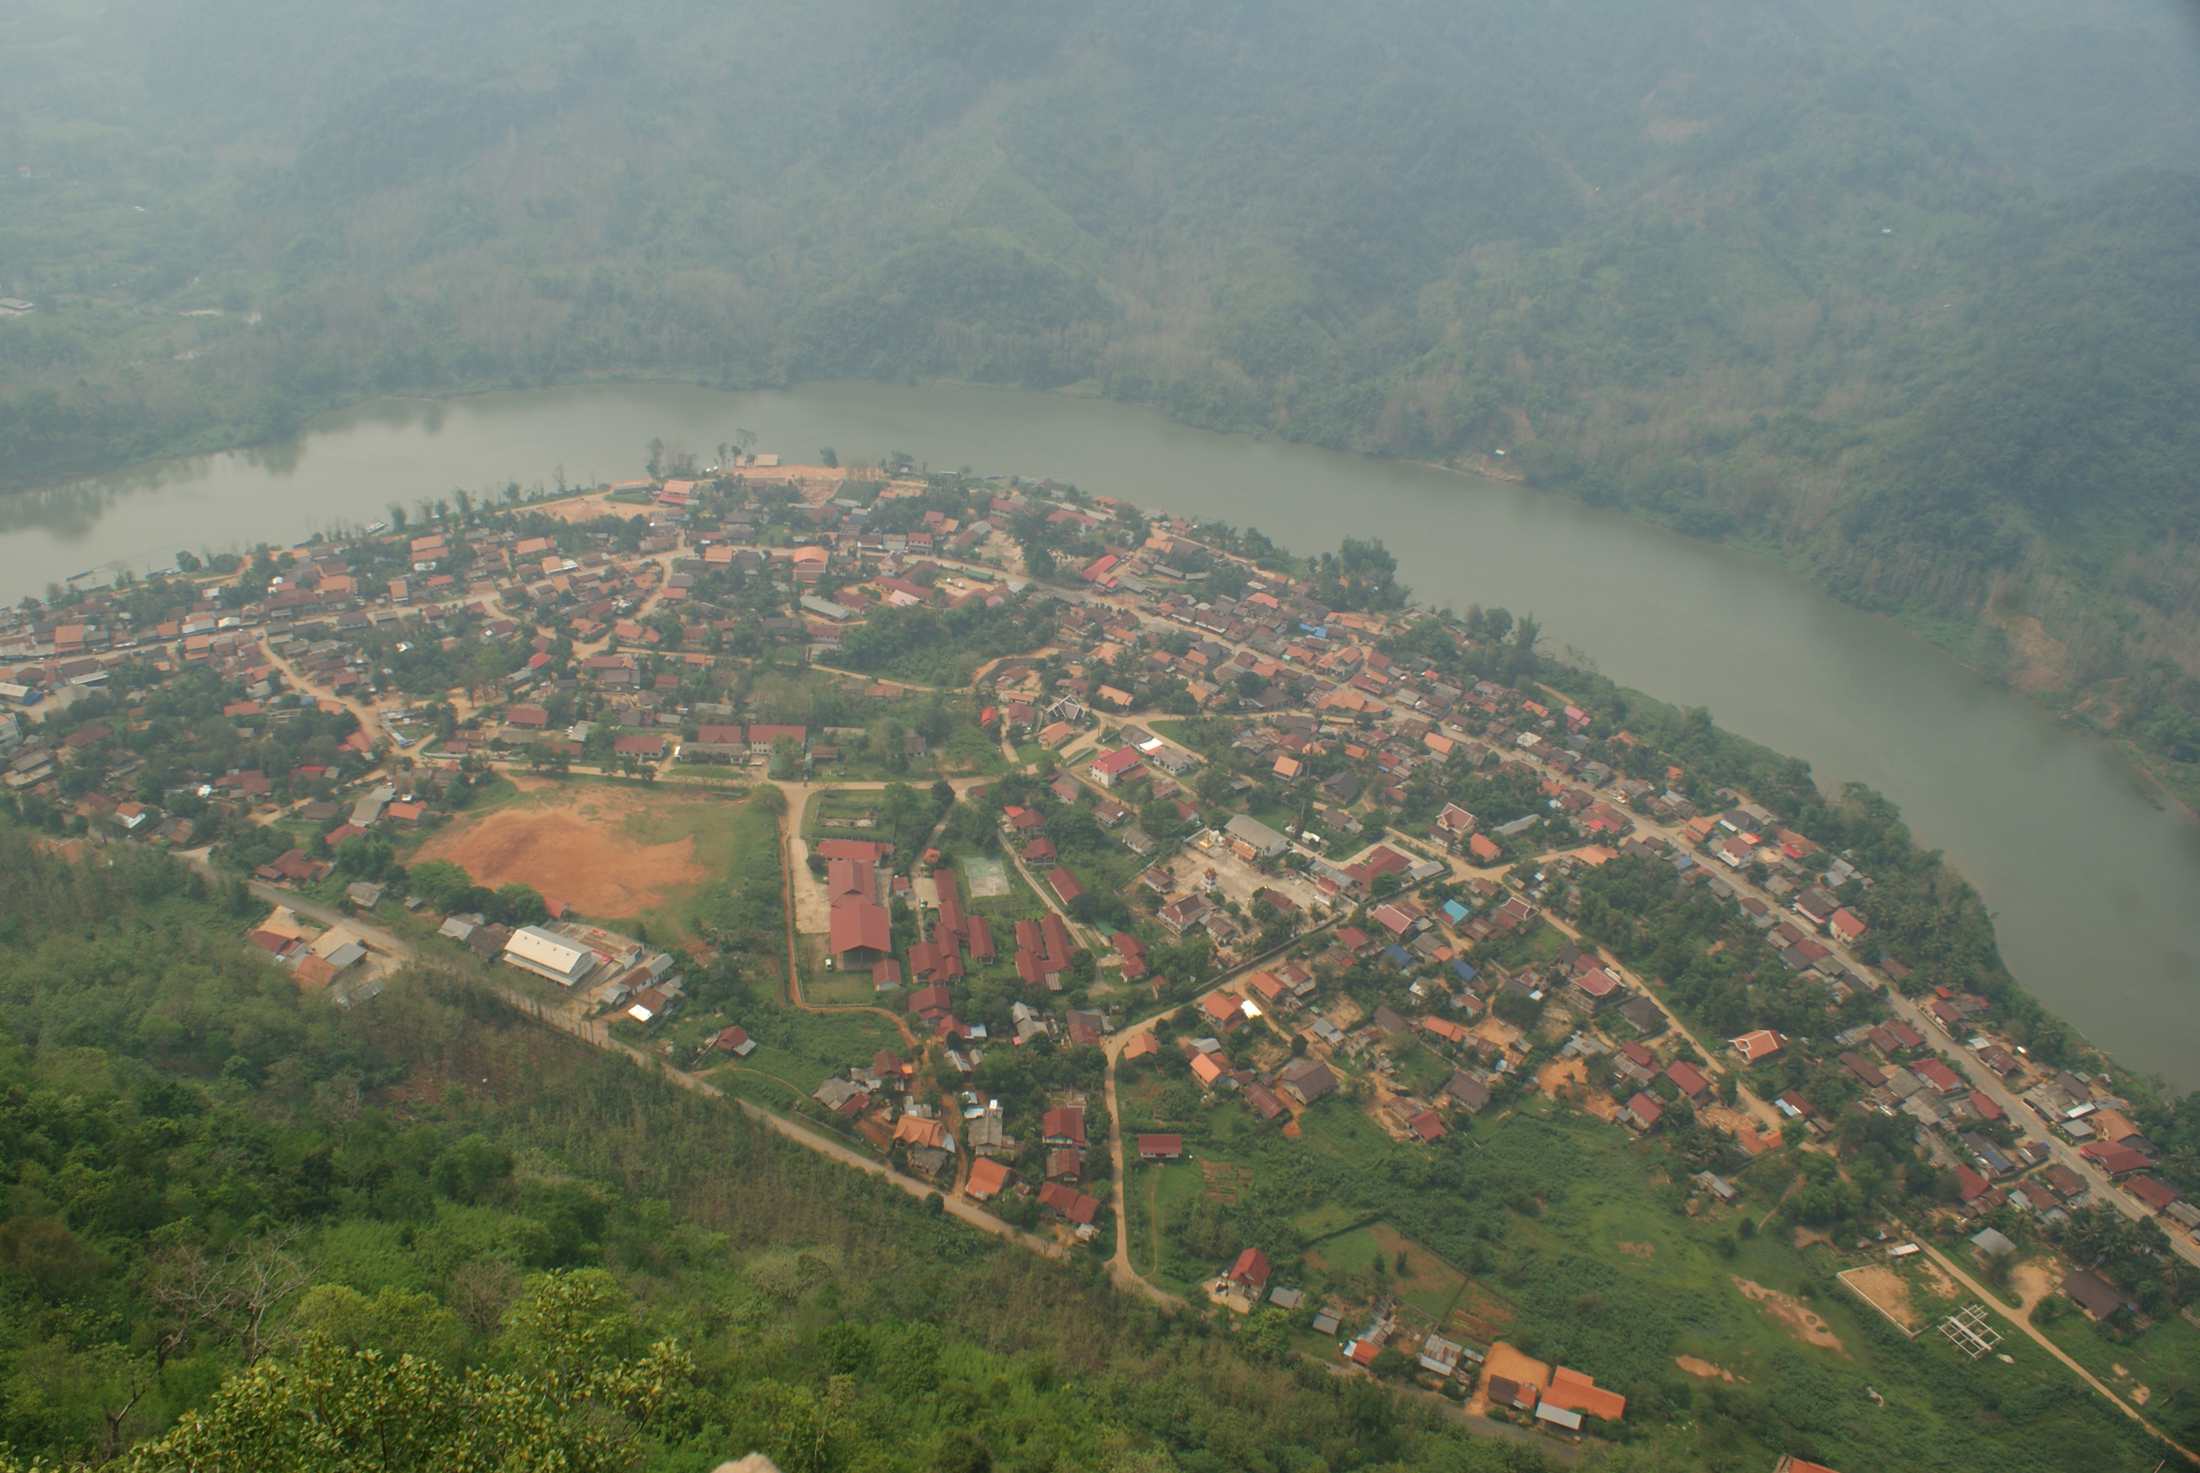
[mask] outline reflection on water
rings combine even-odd
[[[1345,535],[1384,537],[1420,596],[1437,605],[1499,604],[1540,617],[1552,649],[1578,645],[1611,677],[1683,705],[1707,705],[1730,729],[1810,760],[1823,781],[1864,780],[1897,801],[1922,842],[1942,847],[1994,906],[2011,969],[2053,1007],[2128,1062],[2200,1086],[2200,830],[2153,811],[2105,746],[2061,728],[2025,701],[1991,688],[1886,620],[1834,604],[1773,563],[1663,532],[1558,495],[1431,470],[1189,430],[1152,413],[1102,401],[953,386],[843,383],[740,396],[680,385],[596,385],[440,401],[383,400],[325,419],[295,443],[172,461],[21,498],[0,498],[0,596],[12,599],[90,565],[165,565],[179,549],[229,551],[385,518],[387,506],[452,491],[606,482],[639,474],[652,437],[704,453],[749,426],[763,448],[803,459],[830,443],[852,461],[899,449],[933,465],[1056,476],[1146,505],[1256,525],[1301,550],[1335,546]]]

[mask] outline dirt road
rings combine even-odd
[[[725,1093],[710,1083],[611,1036],[602,1024],[578,1016],[573,1010],[548,1007],[539,999],[485,978],[477,984],[515,1011],[664,1077],[680,1088],[734,1105],[750,1118],[798,1145],[879,1179],[920,1200],[936,1195],[933,1186],[892,1171],[888,1166],[802,1124]],[[294,893],[254,881],[247,883],[255,895],[327,925],[346,923],[372,946],[404,961],[416,960],[413,948],[392,933],[304,899]],[[955,1196],[944,1195],[944,1211],[971,1226],[1048,1258],[1060,1260],[1067,1255],[1058,1242],[1017,1228]],[[208,874],[215,873],[202,854],[185,858]]]
[[[1186,1307],[1186,1300],[1150,1282],[1137,1272],[1130,1259],[1127,1205],[1127,1169],[1124,1127],[1117,1086],[1117,1071],[1121,1051],[1137,1030],[1124,1029],[1102,1041],[1105,1058],[1104,1097],[1112,1127],[1111,1146],[1113,1166],[1112,1205],[1116,1227],[1116,1246],[1108,1265],[1109,1276],[1119,1289],[1143,1295],[1157,1304],[1173,1309]],[[1176,1010],[1171,1009],[1139,1025],[1142,1031]]]
[[[2200,1455],[2176,1442],[2146,1419],[2142,1414],[2065,1352],[2041,1331],[2021,1312],[2005,1303],[1962,1268],[1930,1244],[1918,1239],[1926,1255],[1977,1299],[2073,1372],[2088,1385],[2152,1435],[2196,1466],[2200,1466]]]

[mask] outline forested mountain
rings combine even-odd
[[[2184,0],[1934,0],[1763,7],[1732,0],[1568,0],[1532,8],[1411,0],[1381,6],[833,0],[607,7],[581,0],[166,5],[26,0],[0,19],[1,291],[40,305],[0,324],[0,442],[19,481],[179,446],[281,434],[320,406],[369,393],[666,371],[737,386],[824,375],[933,375],[1096,388],[1195,420],[1400,455],[1508,465],[1690,531],[1776,547],[1853,599],[1914,614],[1971,656],[2036,690],[2077,692],[2160,754],[2200,763],[2200,500],[2192,475],[2200,428],[2200,23]]]

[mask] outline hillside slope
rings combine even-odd
[[[1976,661],[2038,691],[2078,693],[2162,757],[2200,766],[2200,495],[2193,482],[2200,390],[2200,93],[2193,12],[2172,0],[2096,4],[1858,1],[1772,12],[1730,0],[1568,0],[1531,10],[1411,0],[1366,12],[1306,3],[1080,6],[976,0],[666,3],[629,16],[577,1],[264,6],[30,3],[0,22],[0,138],[17,167],[0,223],[0,290],[41,305],[0,325],[0,438],[19,483],[172,448],[281,435],[325,405],[371,393],[667,370],[733,386],[851,373],[1090,385],[1194,420],[1390,454],[1475,461],[1500,447],[1529,475],[1701,535],[1743,537],[1801,560],[1844,596],[1915,616]]]

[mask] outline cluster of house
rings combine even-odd
[[[807,769],[833,760],[862,730],[760,722],[696,694],[746,629],[828,656],[871,609],[1006,604],[1029,590],[1006,572],[1008,518],[1029,518],[1109,550],[1078,565],[1083,593],[1060,615],[1053,657],[998,661],[979,692],[985,730],[1060,751],[1099,720],[1155,705],[1238,715],[1232,792],[1313,817],[1287,833],[1244,813],[1210,827],[1182,782],[1201,759],[1130,718],[1056,781],[1056,799],[1082,803],[1141,860],[1146,937],[1208,936],[1228,964],[1272,916],[1336,930],[1326,953],[1248,976],[1230,996],[1203,999],[1208,1025],[1184,1060],[1204,1088],[1235,1090],[1272,1118],[1334,1090],[1345,1062],[1407,1033],[1455,1056],[1458,1069],[1429,1099],[1384,1089],[1379,1107],[1400,1138],[1438,1139],[1446,1110],[1478,1110],[1525,1053],[1491,1009],[1508,992],[1579,1015],[1570,1048],[1607,1054],[1630,1089],[1621,1118],[1652,1130],[1673,1098],[1703,1099],[1710,1069],[1656,1049],[1664,1011],[1590,951],[1511,970],[1469,957],[1533,923],[1560,874],[1624,855],[1653,859],[1739,908],[1791,973],[1822,983],[1832,1001],[1877,986],[1847,954],[1870,930],[1852,896],[1870,879],[1738,796],[1699,814],[1676,767],[1656,783],[1618,771],[1635,740],[1578,705],[1392,654],[1400,628],[1426,616],[1333,610],[1304,581],[1235,561],[1234,594],[1203,583],[1198,568],[1227,556],[1192,523],[1157,518],[1137,545],[1123,545],[1117,506],[996,487],[965,517],[895,508],[920,482],[870,483],[754,462],[712,482],[647,481],[624,488],[647,530],[449,528],[276,550],[266,587],[192,585],[144,624],[115,590],[0,615],[0,748],[10,789],[52,792],[71,757],[112,733],[52,719],[126,660],[220,672],[240,731],[262,731],[306,704],[284,692],[286,668],[337,703],[381,698],[406,651],[486,641],[517,652],[494,684],[496,715],[441,738],[436,756],[465,757],[478,742],[581,751],[595,724],[615,727],[614,753],[638,761],[760,763],[791,749]],[[826,840],[832,964],[893,990],[967,1069],[983,1049],[985,1028],[956,1019],[953,990],[1005,942],[966,909],[954,870],[889,875],[885,845]],[[1832,1055],[1875,1107],[1911,1114],[1950,1161],[1974,1211],[2017,1202],[2045,1214],[2071,1205],[2025,1143],[2005,1146],[2001,1108],[1903,1025],[1884,1024],[1836,1038]],[[2146,1208],[2189,1230],[2196,1212],[2151,1170],[2157,1152],[2092,1084],[2046,1098],[2015,1051],[1983,1032],[1985,1000],[1955,992],[1927,1000],[1929,1020],[2010,1084],[2033,1082],[2032,1108]],[[1460,763],[1537,793],[1539,808],[1488,824],[1458,801],[1439,803],[1422,832],[1484,875],[1511,858],[1559,852],[1521,895],[1477,879],[1469,898],[1431,908],[1410,891],[1450,868],[1362,830],[1366,804],[1403,809]],[[207,797],[249,808],[306,783],[335,784],[365,766],[372,742],[355,731],[334,765],[204,774]],[[1366,962],[1410,978],[1421,1013],[1346,1019],[1314,1008],[1323,980]],[[419,820],[434,795],[383,786],[343,804],[317,797],[301,815],[331,841]],[[1309,1055],[1263,1075],[1231,1064],[1228,1037],[1249,1015],[1304,1009]],[[1016,925],[1014,965],[1026,987],[1058,990],[1078,952],[1076,932],[1051,911]],[[1039,810],[1008,809],[1003,837],[1058,902],[1075,905],[1087,882],[1060,861]],[[191,827],[127,792],[127,764],[80,802],[117,832],[184,843]],[[1125,799],[1135,793],[1172,802],[1189,841],[1160,843]],[[1126,929],[1101,959],[1134,982],[1149,978],[1144,939]],[[271,860],[262,878],[309,884],[325,866],[302,847]],[[1762,1029],[1732,1042],[1745,1071],[1790,1043]],[[554,974],[577,964],[547,930],[536,962]],[[1807,1100],[1785,1093],[1773,1102],[1785,1117],[1822,1128]],[[1063,1022],[1026,1004],[1019,1042]],[[383,723],[401,744],[427,733],[392,712]],[[894,907],[908,904],[912,942],[896,945]],[[678,993],[630,1003],[657,1017]],[[1356,861],[1328,853],[1366,842]]]
[[[301,789],[343,779],[363,744],[342,748],[337,764],[301,762],[273,778],[257,768],[231,767],[175,774],[157,800],[142,791],[139,776],[146,766],[130,738],[147,730],[162,687],[185,671],[208,671],[226,691],[220,719],[232,728],[231,749],[241,755],[311,707],[308,701],[282,692],[282,679],[259,634],[234,627],[215,633],[209,613],[205,633],[181,634],[186,621],[164,624],[139,635],[120,609],[107,614],[114,623],[50,623],[17,611],[0,631],[0,662],[16,661],[0,680],[0,781],[11,794],[70,805],[97,834],[124,836],[179,848],[192,847],[200,825],[195,818],[169,811],[173,805],[246,814],[274,796],[277,785]],[[74,708],[94,695],[107,697],[94,717]],[[111,678],[127,666],[130,680],[118,685]]]
[[[974,1158],[964,1189],[966,1196],[985,1203],[1017,1193],[1034,1197],[1043,1215],[1083,1242],[1097,1235],[1101,1200],[1082,1188],[1088,1173],[1088,1142],[1085,1107],[1080,1097],[1070,1096],[1043,1111],[1038,1130],[1041,1148],[1035,1181],[1027,1182],[1010,1163],[1019,1155],[1016,1141],[1001,1134],[999,1103],[986,1102],[984,1115],[969,1129],[970,1145]],[[977,1113],[976,1097],[966,1094],[966,1120]]]
[[[278,906],[246,936],[249,944],[289,971],[302,990],[326,993],[341,1006],[350,1006],[375,996],[391,964],[391,959],[371,951],[364,936],[349,923],[323,928],[305,920],[287,907]]]

